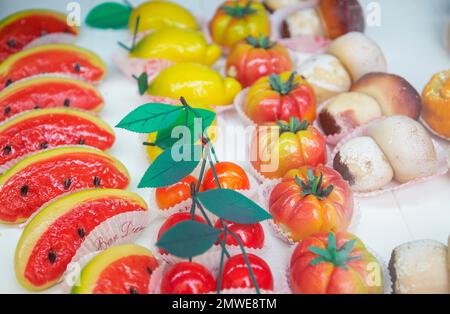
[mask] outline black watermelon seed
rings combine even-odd
[[[132,287],[129,289],[130,294],[139,294],[139,292],[137,291],[138,290]]]
[[[152,275],[153,272],[151,268],[149,267],[146,268],[146,269],[149,274]]]
[[[6,145],[3,150],[3,154],[6,155],[10,154],[12,150],[12,149],[11,145]]]
[[[64,101],[63,105],[65,106],[63,107],[69,107],[70,105],[70,99],[66,98]]]
[[[80,72],[81,70],[81,65],[78,63],[76,63],[74,67],[74,68],[76,72]]]
[[[85,144],[85,140],[82,138],[80,138],[78,142],[78,144],[83,145]]]
[[[72,183],[70,178],[67,178],[65,179],[63,185],[64,183],[64,189],[66,190],[70,188],[71,184]]]
[[[83,228],[79,228],[77,231],[78,234],[80,238],[84,238],[85,236],[85,229]]]
[[[14,39],[9,39],[7,42],[8,47],[11,48],[15,47],[16,42],[15,41]]]
[[[48,148],[48,142],[45,141],[40,144],[40,149],[44,149]]]
[[[11,112],[11,108],[12,107],[8,106],[4,109],[4,115],[9,115]]]
[[[26,185],[23,185],[21,188],[20,192],[23,197],[27,196],[29,189],[30,188]]]
[[[11,79],[7,79],[9,80],[6,80],[5,85],[5,87],[7,87],[12,84],[12,80]]]
[[[95,175],[93,182],[93,183],[95,187],[99,187],[100,185],[100,178],[96,176]]]
[[[40,107],[41,106],[37,105],[33,108],[36,109],[40,109]]]
[[[48,258],[51,264],[53,264],[56,260],[57,257],[55,252],[53,250],[49,250],[51,251],[48,254]]]

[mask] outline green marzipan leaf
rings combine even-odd
[[[116,127],[126,129],[130,131],[141,133],[151,133],[167,127],[167,125],[172,125],[177,119],[183,107],[159,103],[149,103],[140,106],[132,111],[117,124]]]
[[[148,74],[145,72],[143,72],[138,78],[137,83],[138,81],[138,90],[140,95],[144,95],[148,88]]]
[[[93,8],[88,14],[86,18],[86,24],[90,26],[95,28],[106,29],[119,29],[126,28],[128,24],[129,19],[132,9],[128,6],[118,3],[111,2],[107,2],[99,5]]]
[[[211,248],[218,239],[221,231],[206,224],[191,220],[178,223],[165,232],[157,242],[156,246],[176,256],[183,258],[188,258],[202,254]]]
[[[137,188],[153,188],[169,186],[179,181],[191,173],[197,166],[201,158],[201,153],[202,147],[199,145],[189,145],[190,152],[188,160],[175,161],[172,156],[172,149],[182,153],[186,146],[180,145],[174,145],[174,146],[163,151],[149,167],[140,182]]]
[[[198,198],[203,205],[205,207],[211,212],[217,216],[224,219],[238,223],[245,224],[250,224],[259,222],[271,218],[270,214],[258,205],[240,193],[236,191],[228,189],[215,189],[199,193]]]
[[[198,142],[200,134],[195,134],[197,128],[195,125],[195,115],[186,108],[184,108],[183,112],[179,116],[177,120],[171,126],[166,128],[159,131],[156,138],[155,143],[159,148],[165,149],[170,147],[174,145],[180,138],[172,138],[172,131],[175,127],[187,125],[185,126],[188,128],[191,136],[189,137],[190,143]],[[201,130],[197,130],[203,134],[204,134],[206,128],[210,126],[214,120],[216,115],[213,111],[202,109],[195,109],[197,114],[202,120]],[[186,116],[184,110],[188,110],[188,121],[186,124]]]

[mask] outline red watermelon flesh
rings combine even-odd
[[[27,158],[20,162],[0,176],[0,180],[6,180],[0,188],[0,221],[15,223],[24,221],[34,212],[47,202],[65,193],[76,190],[90,188],[109,188],[126,189],[129,183],[129,177],[124,166],[119,162],[106,154],[93,149],[64,147],[46,151]],[[20,167],[22,162],[26,162],[28,158],[37,160],[10,176],[8,172],[14,172],[16,167]],[[40,161],[40,154],[52,153],[57,150],[61,150],[61,153]]]
[[[99,199],[78,205],[62,216],[56,219],[41,236],[34,247],[28,261],[25,271],[25,276],[29,282],[36,286],[41,286],[62,276],[71,260],[83,242],[85,237],[97,226],[108,219],[122,213],[136,211],[145,211],[146,209],[139,205],[120,198],[109,198]]]
[[[100,93],[91,85],[74,79],[53,77],[38,77],[19,82],[13,86],[0,92],[0,122],[16,114],[29,110],[41,108],[68,107],[77,109],[97,111],[103,106],[103,99]]]
[[[74,27],[69,26],[64,15],[56,12],[45,10],[30,10],[28,11],[20,12],[11,16],[6,18],[3,23],[0,23],[0,62],[7,58],[8,56],[21,50],[28,44],[35,39],[47,34],[58,33],[65,33],[75,35],[78,33],[78,29]]]
[[[124,257],[114,262],[102,271],[96,284],[93,290],[93,294],[147,294],[149,286],[149,277],[154,269],[157,267],[157,261],[152,257],[144,255],[140,256],[133,255],[131,256]]]
[[[91,146],[103,150],[107,150],[113,145],[115,138],[112,129],[98,118],[85,113],[78,112],[70,109],[47,109],[28,112],[6,122],[4,126],[0,126],[0,165],[29,153],[45,149],[64,145],[77,144]]]

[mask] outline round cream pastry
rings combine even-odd
[[[407,80],[400,76],[394,74],[374,72],[366,74],[352,85],[351,90],[352,91],[364,93],[376,99],[384,115],[404,115],[417,120],[420,115],[422,103],[420,95],[417,91]]]
[[[392,253],[389,265],[393,286],[394,292],[398,294],[421,294],[425,293],[436,294],[446,294],[450,292],[449,279],[447,246],[437,241],[431,240],[419,240],[405,243],[395,248]]]
[[[298,69],[298,72],[303,75],[313,88],[316,94],[317,102],[320,103],[333,96],[349,90],[351,86],[351,80],[345,68],[337,58],[328,54],[318,54],[309,58],[302,63]]]
[[[266,8],[271,12],[275,11],[284,7],[295,4],[302,1],[303,0],[263,0],[263,3]]]
[[[368,127],[368,135],[372,137],[385,154],[390,164],[394,171],[394,179],[402,183],[421,177],[427,176],[433,174],[437,166],[437,158],[434,146],[430,136],[421,124],[414,120],[405,116],[390,116],[382,120],[370,123]]]
[[[304,9],[296,12],[288,16],[285,20],[282,25],[281,33],[282,37],[292,37],[304,35],[308,35],[323,36],[324,32],[323,32],[321,20],[315,8],[311,8],[309,9]]]
[[[354,81],[358,80],[362,76],[367,73],[374,72],[387,72],[387,64],[383,53],[377,44],[362,33],[358,32],[350,32],[334,40],[328,48],[328,52],[338,58],[346,68]]]
[[[382,116],[380,108],[377,102],[371,97],[365,94],[356,92],[346,92],[329,99],[324,107],[319,114],[318,118],[322,129],[326,135],[335,134],[348,131],[358,126]]]
[[[356,191],[364,192],[376,190],[391,182],[393,175],[393,171],[384,154],[372,138],[364,136],[354,138],[343,144],[333,161],[333,168],[339,172],[344,179],[348,181],[352,188]]]

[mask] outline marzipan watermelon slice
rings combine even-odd
[[[51,34],[61,33],[70,34],[76,36],[79,32],[78,28],[68,25],[66,17],[64,14],[50,10],[25,10],[8,16],[0,21],[0,63],[8,57],[8,56],[21,50],[35,39]]]
[[[73,286],[72,293],[79,294],[147,294],[150,278],[152,273],[158,265],[158,263],[152,253],[144,247],[132,244],[128,244],[109,248],[95,256],[83,269],[81,273],[79,285]]]
[[[30,155],[20,161],[0,176],[0,222],[9,223],[18,223],[22,222],[43,205],[54,198],[71,191],[89,188],[111,188],[126,189],[129,183],[128,171],[123,164],[111,156],[94,148],[82,147],[59,147]]]
[[[69,78],[50,76],[37,76],[21,80],[0,92],[0,122],[18,113],[33,109],[59,107],[67,107],[98,112],[103,107],[104,101],[102,96],[98,90],[92,85],[81,80]]]
[[[80,247],[91,232],[104,221],[121,213],[148,211],[147,206],[144,200],[135,193],[124,190],[110,189],[95,189],[81,191],[62,197],[46,205],[27,225],[17,245],[15,255],[15,266],[16,278],[22,286],[30,290],[43,290],[57,283]]]
[[[91,82],[99,82],[104,76],[106,71],[106,67],[100,57],[93,52],[83,48],[74,45],[64,44],[47,44],[23,50],[7,58],[4,62],[0,64],[0,90],[19,80],[35,75],[42,74],[58,73],[75,76]]]
[[[7,162],[32,152],[64,145],[77,144],[91,146],[103,150],[109,149],[113,144],[115,140],[114,132],[110,126],[95,116],[91,114],[72,109],[58,108],[49,108],[51,109],[33,110],[15,116],[0,125],[0,165],[4,165]]]

